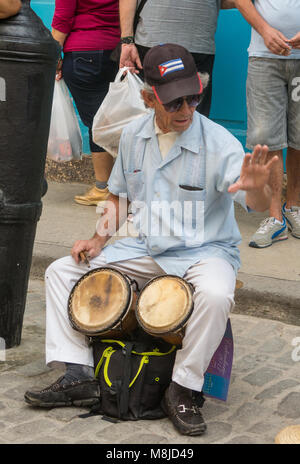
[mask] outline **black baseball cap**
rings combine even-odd
[[[146,83],[151,86],[159,102],[164,104],[183,96],[198,94],[203,93],[203,86],[194,61],[193,57],[189,51],[180,45],[168,43],[152,47],[146,54],[143,62],[144,76]]]

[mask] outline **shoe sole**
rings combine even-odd
[[[288,236],[287,236],[273,240],[270,244],[264,245],[258,245],[258,244],[254,242],[250,242],[249,245],[250,247],[257,248],[266,248],[271,246],[275,243],[281,241],[287,240],[288,238]]]
[[[288,230],[290,231],[292,236],[296,238],[300,239],[300,235],[297,235],[293,233],[292,228],[288,226]]]
[[[42,402],[36,399],[32,398],[29,397],[25,395],[24,398],[26,403],[31,405],[32,406],[45,408],[64,407],[75,406],[80,407],[91,406],[96,404],[99,403],[99,398],[90,398],[79,400],[73,400],[61,402],[51,402],[53,403],[47,402]]]
[[[74,201],[79,204],[87,206],[98,206],[100,202],[101,203],[108,201],[106,200],[99,200],[96,202],[97,201],[92,202],[94,201],[79,200],[75,198],[74,197]]]
[[[82,205],[89,206],[96,206],[98,205],[98,201],[97,203],[95,202],[90,202],[82,200],[74,199],[75,202]]]
[[[202,435],[206,432],[207,428],[206,424],[203,424],[202,428],[201,429],[193,430],[187,430],[183,425],[181,428],[179,424],[175,425],[170,417],[168,413],[168,409],[173,409],[170,407],[168,408],[167,403],[165,397],[164,397],[161,402],[161,406],[164,412],[169,418],[172,421],[173,425],[177,431],[183,435],[192,436],[198,436]]]

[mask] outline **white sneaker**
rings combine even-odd
[[[300,207],[296,206],[292,206],[291,209],[287,210],[286,207],[286,203],[285,203],[282,208],[282,212],[286,220],[288,228],[293,236],[300,239]]]
[[[260,248],[264,248],[270,246],[275,242],[285,240],[288,238],[286,222],[283,216],[283,222],[281,223],[273,217],[268,218],[264,219],[255,233],[252,237],[249,243],[249,247]]]

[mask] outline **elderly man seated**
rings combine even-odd
[[[184,48],[173,44],[163,44],[150,49],[144,60],[145,85],[142,96],[146,105],[153,110],[147,115],[135,120],[124,129],[120,142],[119,153],[109,181],[110,196],[106,212],[102,217],[92,239],[76,241],[69,257],[55,261],[46,272],[47,325],[46,342],[46,361],[49,365],[55,362],[66,364],[66,374],[52,385],[40,391],[26,392],[25,399],[30,405],[46,407],[92,403],[99,394],[99,386],[93,375],[93,352],[84,335],[72,329],[67,314],[68,297],[74,285],[89,269],[80,257],[82,251],[89,256],[91,269],[106,266],[116,269],[136,280],[141,289],[153,276],[175,274],[193,285],[194,310],[187,323],[182,345],[176,354],[171,383],[165,393],[163,406],[168,416],[180,433],[188,435],[200,435],[207,429],[200,410],[204,375],[212,357],[224,335],[229,313],[234,304],[236,274],[240,264],[238,245],[241,238],[234,215],[234,201],[238,201],[246,209],[265,211],[269,206],[271,193],[268,183],[270,170],[276,159],[266,162],[268,150],[266,146],[256,146],[252,154],[245,154],[241,145],[228,131],[195,111],[203,95],[205,77],[198,74],[192,55]],[[127,214],[127,199],[131,204],[138,236],[124,238],[105,246],[109,238],[121,225],[119,210],[125,197],[126,206],[125,221]],[[156,209],[157,202],[167,206],[176,203],[188,208],[188,213],[164,214],[164,207]],[[165,234],[152,233],[158,223],[170,231]]]

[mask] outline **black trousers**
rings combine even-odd
[[[118,69],[117,64],[110,60],[111,50],[99,50],[97,51],[89,51],[67,52],[64,56],[62,72],[63,72],[63,77],[74,99],[78,112],[83,123],[89,130],[89,140],[91,152],[101,152],[106,151],[93,142],[92,137],[92,126],[94,117],[108,91],[110,82],[114,81]]]

